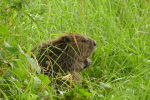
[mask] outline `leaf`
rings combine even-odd
[[[105,89],[111,89],[111,86],[105,83],[101,82],[100,81],[100,85]]]
[[[24,80],[28,78],[27,74],[26,76],[25,74],[26,70],[24,68],[20,69],[15,67],[14,72],[17,76],[19,76],[21,80]]]
[[[16,47],[12,46],[5,41],[4,40],[5,48],[6,50],[11,53],[15,53],[18,49]]]
[[[36,71],[38,74],[41,73],[41,69],[38,65],[36,61],[27,54],[26,53],[24,54],[27,60],[30,64],[33,70],[37,70]]]
[[[9,32],[6,26],[2,25],[0,25],[0,34],[8,34]]]
[[[20,53],[22,53],[24,55],[31,66],[31,67],[34,71],[35,69],[38,74],[41,73],[41,68],[39,67],[37,62],[35,62],[37,61],[32,58],[26,53],[25,54],[20,45],[18,45],[18,46]]]
[[[33,85],[36,89],[38,85],[41,84],[41,80],[36,76],[35,75],[34,80],[34,81]]]
[[[15,83],[15,86],[16,84],[18,88],[21,88],[22,86],[21,82],[17,81],[13,82]]]
[[[0,51],[0,60],[1,58],[4,59],[6,58],[5,54],[1,49]]]
[[[31,95],[30,93],[30,95],[32,99],[32,100],[36,100],[38,96],[38,95],[32,93]]]
[[[83,89],[79,89],[79,93],[83,96],[86,97],[90,97],[91,95],[92,94],[88,92]]]
[[[17,50],[18,49],[12,46],[10,47],[6,47],[6,50],[11,53],[15,53]]]
[[[50,80],[47,75],[46,77],[44,74],[40,74],[38,77],[42,82],[42,83],[47,85],[48,84],[50,83]]]
[[[5,47],[10,47],[10,44],[9,44],[5,41],[4,40]]]
[[[74,91],[67,92],[65,93],[61,91],[61,93],[63,93],[65,97],[68,97],[66,98],[71,97],[70,100],[73,100],[74,96],[75,98],[76,92]],[[59,90],[59,92],[60,92],[60,91]]]
[[[4,99],[4,100],[8,100],[8,96],[7,96],[6,92],[0,89],[0,93],[2,97],[3,95]]]
[[[20,53],[25,54],[20,45],[18,45],[18,46]]]

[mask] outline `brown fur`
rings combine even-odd
[[[43,73],[49,76],[55,76],[53,77],[59,76],[59,72],[60,73],[64,75],[69,72],[70,73],[79,72],[90,65],[91,65],[92,61],[89,59],[87,59],[92,53],[95,48],[96,44],[95,41],[87,37],[77,33],[67,33],[62,36],[61,36],[54,40],[50,41],[46,41],[46,42],[34,47],[32,51],[36,55],[36,59],[38,60],[39,65],[45,68],[49,68]]]

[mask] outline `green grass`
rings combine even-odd
[[[66,98],[73,100],[150,100],[150,29],[150,0],[77,0],[5,0],[1,0],[0,7],[0,78],[0,99],[11,100],[36,100],[40,99],[47,100],[59,99],[62,100]],[[63,32],[75,32],[83,34],[93,39],[97,42],[97,47],[92,56],[90,57],[93,62],[92,66],[81,73],[83,77],[84,83],[82,86],[77,86],[73,89],[69,91],[59,90],[64,94],[57,94],[56,90],[53,86],[49,86],[50,81],[47,76],[40,74],[40,70],[35,61],[31,57],[30,51],[34,45],[53,38]]]

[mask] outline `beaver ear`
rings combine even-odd
[[[63,36],[63,41],[66,42],[70,42],[71,40],[69,36],[65,36],[64,38]]]

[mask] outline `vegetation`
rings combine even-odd
[[[150,0],[1,0],[0,7],[0,99],[11,100],[53,100],[57,99],[64,100],[62,99],[75,100],[150,100],[150,29]],[[40,73],[40,69],[35,60],[31,58],[31,49],[36,43],[40,43],[46,40],[52,39],[56,36],[64,32],[75,32],[83,34],[97,41],[97,48],[90,58],[93,60],[92,66],[81,73],[83,77],[84,84],[75,86],[75,88],[64,90],[59,89],[60,94],[57,93],[55,87],[47,85],[51,82],[47,77]]]

